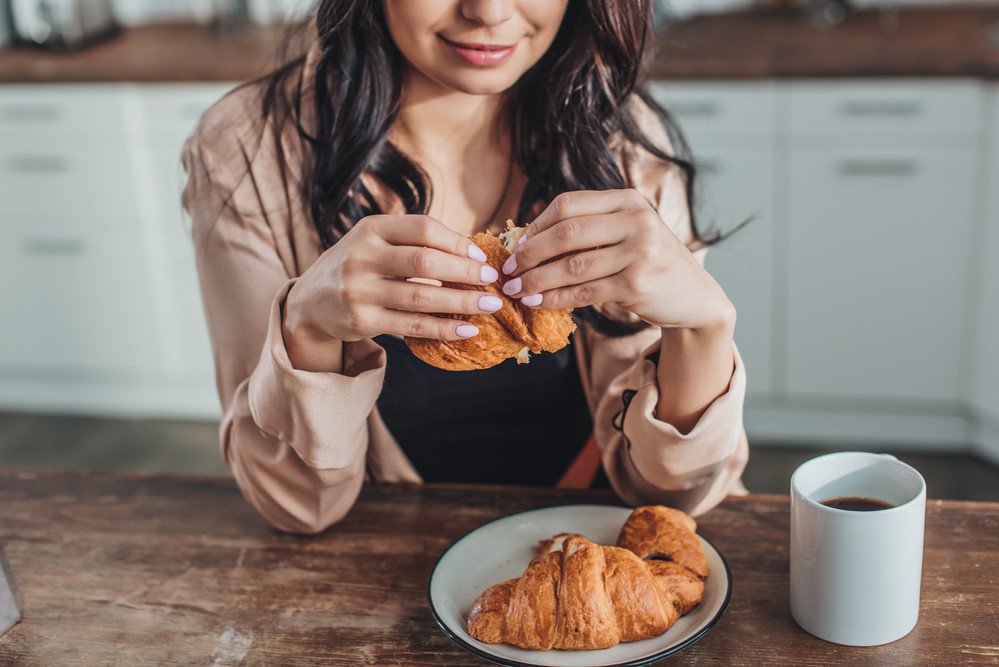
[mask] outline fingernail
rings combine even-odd
[[[513,254],[506,260],[502,267],[503,273],[508,275],[517,269],[517,265],[516,254]]]
[[[478,334],[479,330],[476,326],[469,324],[461,324],[456,327],[456,333],[459,337],[464,338],[470,338]]]
[[[479,309],[485,312],[490,313],[500,310],[502,306],[502,300],[498,297],[494,295],[484,295],[479,298],[478,303]]]
[[[474,244],[469,244],[468,251],[468,256],[473,259],[484,262],[487,261],[487,257],[483,251],[478,247]]]
[[[497,271],[491,265],[485,264],[480,269],[480,280],[485,283],[491,283],[497,280],[499,276]]]
[[[526,241],[528,237],[526,233],[522,235],[521,235],[516,244],[518,247],[524,244]]]
[[[543,299],[543,294],[535,294],[533,295],[529,295],[521,298],[521,302],[525,305],[532,307],[535,307],[541,304]]]
[[[520,277],[511,280],[507,282],[503,285],[502,291],[507,295],[512,296],[520,292],[522,288],[522,282]]]

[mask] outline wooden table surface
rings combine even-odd
[[[345,520],[316,538],[274,533],[244,501],[231,480],[218,478],[0,470],[0,539],[19,586],[24,619],[0,640],[0,664],[49,665],[75,664],[166,665],[176,664],[487,665],[454,645],[436,628],[426,601],[427,581],[437,557],[453,540],[485,522],[509,513],[545,506],[578,502],[617,503],[608,492],[457,485],[369,485]],[[735,583],[730,605],[718,624],[697,643],[664,662],[674,664],[749,665],[884,665],[999,664],[999,503],[932,501],[928,504],[921,614],[917,628],[905,638],[882,647],[854,648],[823,642],[798,629],[788,612],[788,498],[783,496],[731,498],[699,520],[701,532],[728,558]]]
[[[675,23],[657,39],[657,55],[650,69],[651,77],[665,79],[748,79],[802,77],[894,77],[951,76],[999,78],[999,7],[969,5],[902,10],[896,30],[886,30],[878,12],[865,10],[851,15],[845,24],[826,31],[814,29],[797,11],[730,13],[698,17]],[[273,66],[286,33],[282,27],[256,28],[229,34],[205,26],[170,24],[142,26],[122,31],[116,38],[72,54],[21,47],[0,50],[0,83],[89,82],[151,82],[242,81],[263,75]]]

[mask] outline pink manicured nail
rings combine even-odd
[[[522,290],[522,282],[520,277],[511,280],[507,282],[503,285],[502,291],[509,296],[512,296],[518,293]]]
[[[469,324],[461,324],[456,327],[456,333],[459,337],[464,338],[470,338],[478,334],[479,330],[476,326]]]
[[[528,237],[526,233],[525,232],[518,240],[516,244],[518,247],[523,245],[526,241]]]
[[[494,295],[484,295],[479,298],[478,303],[479,309],[485,312],[490,313],[500,310],[502,306],[502,300],[498,297]]]
[[[491,283],[497,280],[499,276],[497,271],[491,265],[485,264],[480,269],[480,280],[485,283]]]
[[[533,295],[529,295],[521,298],[521,302],[525,305],[532,307],[535,307],[541,304],[543,299],[543,294],[535,294]]]
[[[484,262],[487,261],[487,257],[483,251],[474,244],[469,244],[468,251],[468,256],[473,259]]]
[[[506,260],[502,267],[503,273],[508,275],[517,269],[517,265],[516,254],[513,254]]]

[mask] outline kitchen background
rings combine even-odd
[[[712,251],[707,262],[740,309],[737,338],[750,373],[746,420],[753,454],[745,481],[752,492],[785,492],[792,467],[821,450],[856,449],[894,452],[927,475],[930,497],[999,499],[999,36],[999,3],[853,0],[672,0],[660,4],[658,54],[650,69],[653,91],[685,129],[702,175],[700,217],[725,229],[752,215],[753,223]],[[189,237],[179,196],[184,179],[179,148],[203,111],[239,81],[263,74],[273,63],[289,22],[308,15],[311,3],[297,0],[0,0],[0,465],[225,474],[217,449],[217,397]]]

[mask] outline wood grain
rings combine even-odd
[[[262,76],[279,64],[286,33],[282,28],[251,28],[235,33],[222,33],[210,27],[184,24],[163,24],[137,27],[125,30],[107,41],[98,43],[78,52],[60,52],[22,46],[0,51],[0,83],[191,82],[240,82]]]
[[[970,76],[992,79],[999,76],[999,45],[992,44],[999,25],[999,7],[950,6],[900,11],[896,29],[887,27],[878,11],[855,12],[842,25],[826,30],[815,29],[795,11],[751,12],[697,17],[674,24],[659,37],[655,58],[650,69],[650,77],[662,79],[728,79],[854,77],[905,77]]]
[[[426,602],[427,581],[437,557],[453,540],[485,522],[516,511],[575,502],[617,503],[608,492],[458,485],[369,485],[345,520],[318,537],[298,537],[276,533],[261,521],[228,479],[188,477],[0,470],[0,537],[19,586],[25,619],[0,641],[0,664],[174,664],[486,665],[452,644],[435,626]],[[852,648],[826,643],[799,630],[788,613],[788,500],[784,495],[732,498],[700,519],[701,531],[729,559],[735,583],[731,603],[719,624],[700,641],[674,658],[680,664],[738,665],[915,664],[999,664],[999,504],[931,501],[928,506],[921,618],[916,630],[902,640],[882,647]]]
[[[902,10],[896,29],[886,29],[879,12],[868,11],[853,13],[845,24],[829,30],[814,29],[798,12],[782,11],[735,13],[698,17],[675,23],[659,37],[648,74],[659,79],[744,79],[814,77],[891,77],[966,76],[999,79],[999,47],[993,44],[999,24],[999,8],[992,6],[951,7]],[[153,82],[242,81],[262,76],[277,63],[286,32],[283,28],[255,28],[228,35],[204,26],[170,24],[131,28],[113,39],[77,53],[61,53],[21,47],[0,51],[0,83],[87,82]]]

